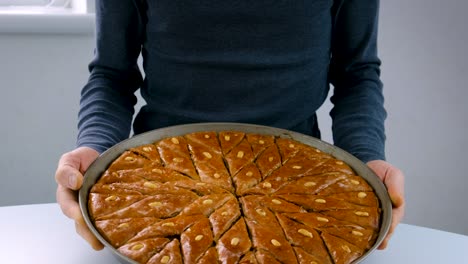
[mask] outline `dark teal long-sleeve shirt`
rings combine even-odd
[[[96,0],[96,47],[95,58],[89,65],[90,77],[82,92],[80,104],[78,146],[89,146],[101,152],[129,136],[136,98],[134,94],[139,88],[147,104],[138,113],[133,126],[135,133],[177,124],[198,122],[227,121],[259,124],[289,129],[319,137],[315,113],[327,97],[330,85],[334,87],[332,99],[334,106],[332,110],[334,143],[364,161],[384,158],[384,122],[386,114],[383,104],[382,84],[380,80],[380,61],[377,55],[378,0],[234,0],[230,1],[208,0],[191,1],[187,0]],[[143,78],[137,65],[137,58],[142,53],[145,78]]]

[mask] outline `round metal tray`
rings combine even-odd
[[[239,131],[249,133],[253,133],[271,135],[293,139],[316,148],[335,157],[347,163],[355,172],[366,180],[374,189],[379,199],[382,212],[381,222],[379,234],[374,245],[364,254],[352,263],[359,263],[375,250],[385,237],[389,230],[392,217],[392,205],[386,188],[381,181],[368,166],[352,155],[345,151],[335,146],[318,139],[299,133],[287,130],[264,126],[250,124],[232,123],[198,123],[196,124],[180,125],[158,129],[137,135],[121,142],[112,147],[100,155],[91,165],[85,173],[83,185],[79,192],[79,204],[86,223],[91,231],[121,263],[126,263],[137,264],[137,263],[119,252],[106,241],[93,224],[89,215],[87,203],[90,190],[110,164],[126,150],[142,145],[151,143],[167,137],[179,136],[193,132],[210,131]]]

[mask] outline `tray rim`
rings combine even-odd
[[[178,125],[160,128],[139,134],[122,141],[118,143],[99,155],[99,156],[89,167],[84,175],[83,184],[78,194],[79,206],[86,224],[90,230],[105,247],[112,252],[115,257],[122,263],[138,264],[139,263],[122,254],[115,248],[101,235],[92,222],[89,215],[87,203],[90,190],[110,164],[114,160],[125,151],[131,148],[152,143],[163,138],[184,135],[190,133],[206,131],[238,131],[246,133],[250,133],[265,134],[289,138],[319,149],[347,163],[356,173],[367,181],[374,190],[379,200],[382,212],[379,234],[373,246],[352,263],[359,263],[369,256],[378,246],[382,242],[389,231],[392,217],[392,204],[386,188],[378,176],[365,164],[353,155],[342,149],[320,139],[300,133],[285,129],[260,125],[244,123],[222,122],[209,122],[207,123],[198,123]]]

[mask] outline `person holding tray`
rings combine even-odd
[[[389,234],[379,248],[384,249],[404,213],[404,175],[399,169],[385,161],[385,134],[384,123],[386,116],[380,71],[381,62],[377,55],[377,37],[379,0],[351,1],[338,0],[296,1],[262,0],[258,1],[235,0],[226,2],[209,0],[193,1],[96,0],[96,42],[95,59],[89,64],[90,77],[81,94],[78,128],[77,148],[63,155],[59,162],[55,177],[58,184],[57,199],[64,214],[75,221],[77,232],[97,250],[103,247],[86,226],[76,199],[83,180],[83,175],[91,163],[106,149],[129,137],[132,126],[135,134],[173,125],[203,122],[232,122],[256,124],[287,129],[320,138],[319,126],[315,113],[327,97],[331,84],[334,88],[331,100],[334,106],[331,112],[334,144],[354,155],[364,162],[380,177],[387,188],[393,203],[393,219]],[[134,93],[139,89],[146,103],[133,119],[136,98]],[[143,59],[144,79],[137,64],[140,54]]]

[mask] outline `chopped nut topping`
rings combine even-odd
[[[177,163],[179,163],[183,162],[183,158],[177,157],[172,159],[174,160],[173,161]]]
[[[228,140],[233,139],[232,143],[236,143],[240,140],[244,140],[230,153],[226,153],[226,146],[222,146],[221,154],[215,151],[204,147],[197,151],[195,156],[206,162],[211,162],[207,159],[217,160],[222,155],[224,155],[220,162],[229,170],[225,171],[219,172],[212,171],[211,173],[207,170],[204,172],[199,171],[201,176],[207,175],[213,181],[220,181],[213,178],[230,177],[230,173],[233,174],[231,179],[235,179],[237,172],[242,171],[245,173],[244,182],[245,180],[250,187],[256,186],[262,190],[257,190],[256,194],[260,195],[263,189],[264,197],[259,199],[265,199],[260,202],[257,201],[256,205],[248,205],[246,209],[247,209],[250,215],[249,224],[261,225],[268,221],[268,216],[273,216],[278,213],[274,209],[286,206],[290,203],[282,198],[283,196],[270,195],[274,191],[288,183],[296,184],[303,192],[307,191],[307,194],[314,197],[313,201],[317,204],[316,208],[312,208],[317,212],[315,223],[316,227],[312,228],[301,224],[291,231],[297,230],[296,237],[301,238],[304,240],[308,238],[314,239],[315,238],[320,239],[320,233],[315,233],[313,229],[318,228],[320,229],[320,226],[331,226],[330,222],[332,223],[336,222],[335,218],[330,216],[332,220],[329,220],[327,213],[320,213],[320,204],[325,204],[334,203],[333,199],[326,196],[322,196],[320,191],[327,185],[329,185],[330,179],[322,179],[313,175],[313,173],[305,175],[300,175],[303,179],[295,179],[296,175],[309,171],[312,165],[293,161],[301,158],[292,158],[289,163],[287,160],[283,161],[281,154],[285,154],[277,149],[273,152],[256,153],[256,157],[253,157],[252,151],[259,152],[255,147],[255,142],[249,141],[253,143],[252,150],[248,145],[247,140],[251,139],[249,134],[244,135],[239,133],[240,138],[233,135],[232,139],[229,132],[228,135],[210,132],[204,132],[210,134],[198,134],[197,136],[199,140],[211,143],[211,135],[213,135],[213,139],[217,144],[218,140],[225,140],[224,143],[229,145]],[[187,139],[182,136],[177,136],[175,137],[170,137],[163,141],[164,142],[172,147],[172,152],[163,153],[162,161],[152,161],[153,168],[146,167],[143,171],[147,169],[152,171],[151,175],[147,175],[146,179],[139,181],[145,187],[157,189],[165,185],[164,182],[173,178],[179,179],[178,175],[181,173],[189,174],[189,171],[182,170],[184,171],[179,172],[181,168],[173,168],[181,165],[169,162],[183,163],[187,162],[189,165],[194,165],[194,166],[198,175],[197,160],[195,159],[193,164],[190,157],[187,153],[191,154],[192,148],[187,149]],[[218,217],[221,221],[236,221],[243,217],[241,213],[238,212],[239,209],[237,203],[236,205],[237,211],[231,208],[225,207],[220,210],[216,210],[214,217]],[[167,211],[166,210],[169,203],[164,200],[158,199],[156,197],[146,200],[143,205],[146,211],[153,211],[153,214],[161,210]],[[192,241],[200,241],[202,244],[207,243],[211,243],[210,247],[213,246],[212,235],[210,232],[208,238],[204,239],[205,232],[194,230],[198,228],[192,230],[189,228],[185,230]],[[232,249],[236,249],[241,250],[247,240],[239,234],[234,234],[230,239],[220,240],[219,242],[223,241],[227,246],[229,242]],[[179,223],[172,220],[174,222],[167,222],[167,218],[173,216],[169,215],[167,217],[161,218],[158,217],[158,221],[164,220],[156,225],[161,228],[164,227],[178,233],[179,236],[182,230],[177,231],[176,229],[182,228]],[[274,162],[279,162],[278,166],[282,165],[287,167],[281,169],[286,169],[285,174],[279,173],[264,172],[261,162],[263,161],[271,165]],[[270,238],[270,243],[278,250],[282,250],[282,243],[285,243],[285,246],[289,246],[289,241],[283,239],[286,237],[274,235],[273,233],[263,239],[266,239]],[[196,202],[197,206],[200,206],[200,201],[205,209],[212,208],[214,211],[214,199],[217,206],[219,203],[218,199],[213,196],[204,196]],[[279,145],[273,145],[273,148],[279,147],[282,151],[281,147],[285,148],[289,152],[303,150],[303,144],[292,141],[294,143],[287,143],[275,142]],[[347,234],[356,239],[360,239],[365,238],[370,235],[369,231],[357,227],[352,229],[350,227]],[[351,190],[351,185],[358,185],[362,183],[364,187],[368,184],[360,178],[355,176],[346,176],[345,181],[339,180],[338,184],[348,184]],[[363,207],[355,207],[357,208],[349,212],[359,217],[365,217],[374,216],[375,212]],[[140,156],[136,153],[126,152],[123,157],[127,165],[131,165],[131,162],[142,162],[144,157]],[[370,198],[375,199],[372,193],[364,189],[357,186],[358,190],[354,190],[354,192],[349,195],[360,198],[366,198],[367,196],[371,196]],[[132,222],[116,222],[111,226],[116,230],[110,230],[114,232],[118,231],[122,232],[131,227]],[[149,249],[148,248],[145,242],[138,241],[141,243],[131,243],[127,246],[129,250],[141,251]],[[152,145],[148,143],[146,146],[141,146],[140,151],[144,151],[150,153],[157,153],[159,149],[157,141]],[[344,253],[346,256],[346,252],[352,253],[355,247],[346,242],[344,242],[338,245],[340,253]],[[112,195],[108,194],[101,198],[109,202],[108,206],[114,203],[109,201],[122,201],[124,196],[118,194]],[[324,155],[323,160],[329,159],[329,161],[324,165],[327,166],[327,164],[348,166],[346,163],[340,160]],[[169,263],[173,261],[171,255],[167,253],[158,254],[159,263]],[[256,137],[257,144],[264,145],[271,144],[278,137],[274,137],[272,142],[271,138],[263,137]],[[199,182],[195,180],[192,183],[192,190],[194,185],[199,186],[204,186],[206,187],[199,187],[197,191],[204,191],[208,190],[206,186],[213,186],[211,183]],[[304,155],[304,157],[312,153],[316,158],[320,158],[323,154],[313,154],[313,152],[321,153],[320,149],[312,149],[310,150],[304,150],[304,152],[297,155],[298,156]],[[111,172],[113,176],[111,180],[120,182],[124,174],[120,172]],[[231,182],[228,183],[229,187],[234,188],[235,192],[238,185],[237,179],[235,180],[231,187]],[[178,147],[183,147],[186,154],[182,154],[178,151]],[[284,191],[284,194],[289,193],[296,193],[290,190],[288,191]],[[270,147],[268,146],[257,146],[257,147],[261,148]],[[222,234],[216,234],[216,237],[222,237]],[[236,193],[240,196],[245,195],[245,192],[240,194]],[[317,264],[316,260],[309,263]],[[247,148],[243,148],[244,144],[247,144]],[[237,218],[231,218],[236,216],[235,211],[237,212]],[[275,239],[277,236],[282,242]],[[238,164],[244,162],[249,162],[246,164]],[[203,194],[197,193],[196,194],[201,196]],[[111,189],[116,188],[111,185]],[[133,252],[133,254],[139,253],[141,252]],[[254,179],[252,176],[259,177]],[[177,189],[182,187],[173,187]],[[255,213],[250,210],[254,209]],[[169,160],[165,158],[169,156]],[[246,160],[242,160],[245,156]],[[214,166],[218,164],[210,164]],[[277,176],[281,174],[281,178]],[[317,183],[313,181],[317,179]],[[306,186],[302,188],[300,185]],[[282,204],[283,200],[286,204]],[[242,246],[239,242],[243,242]],[[233,157],[233,160],[228,159]],[[296,181],[299,180],[299,185]],[[274,190],[272,185],[275,185]],[[255,204],[254,199],[252,204]],[[306,211],[306,210],[301,208],[301,210]],[[179,144],[182,146],[175,146]],[[210,142],[206,139],[210,139]],[[294,170],[298,170],[295,173]],[[345,185],[343,188],[347,188]],[[144,189],[148,191],[150,189]],[[316,234],[319,237],[315,237]],[[153,179],[149,178],[152,176]],[[255,192],[249,193],[254,194]]]
[[[363,233],[362,233],[358,231],[353,230],[352,233],[354,235],[359,236],[363,236]]]
[[[313,238],[313,234],[309,231],[305,229],[299,229],[298,232],[303,235],[308,237]]]
[[[366,216],[366,217],[370,215],[368,214],[370,213],[361,211],[357,211],[354,213],[358,216]]]
[[[359,198],[364,198],[368,195],[364,192],[359,192],[358,195]]]
[[[160,169],[155,168],[157,169],[152,169],[152,173],[153,172],[161,174],[164,172]]]
[[[232,238],[230,243],[232,244],[230,245],[237,246],[239,244],[240,240],[239,238],[235,237],[233,238]]]
[[[152,148],[150,147],[143,147],[143,151],[148,152],[152,151]]]
[[[158,185],[154,183],[147,181],[149,182],[145,182],[144,185],[145,187],[152,188],[157,188],[158,186]]]
[[[273,203],[278,205],[283,203],[279,200],[275,199],[272,200]]]
[[[361,183],[357,180],[351,180],[351,183],[355,185],[359,185]]]
[[[162,206],[162,203],[160,202],[154,202],[147,204],[152,207],[157,207]]]
[[[342,248],[342,250],[343,248],[346,252],[351,253],[351,249],[346,245],[343,245]]]
[[[170,257],[166,255],[162,257],[160,262],[166,264],[164,263],[168,263],[170,259]]]
[[[326,200],[324,199],[315,199],[315,202],[325,204],[326,202]]]
[[[208,152],[203,152],[203,154],[206,158],[211,159],[212,157],[212,155]]]
[[[139,243],[134,245],[129,249],[134,250],[139,250],[143,248],[145,246],[143,244]]]
[[[272,239],[271,241],[271,245],[272,244],[277,247],[281,246],[281,243],[275,239]]]
[[[116,227],[121,228],[128,228],[129,226],[129,224],[127,223],[122,223]]]
[[[266,216],[266,212],[262,209],[258,208],[260,209],[256,209],[256,212],[261,215],[264,216]]]
[[[113,201],[117,200],[117,197],[113,195],[112,195],[108,197],[104,200],[107,201]]]
[[[209,199],[205,200],[203,202],[204,205],[208,205],[213,204],[213,200]]]
[[[316,219],[321,222],[328,222],[330,221],[326,218],[322,217],[317,217]]]

